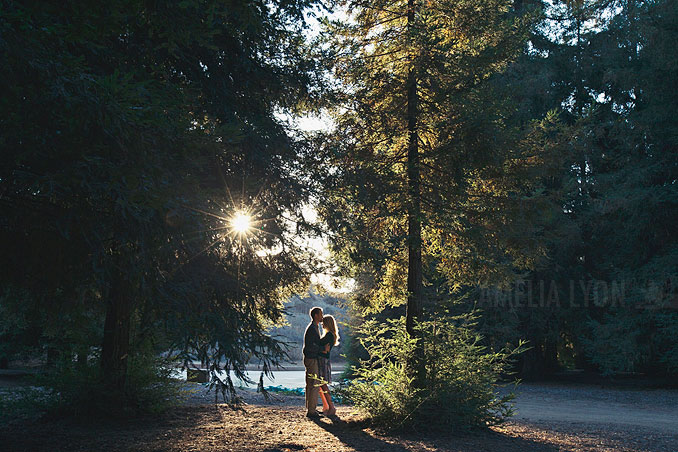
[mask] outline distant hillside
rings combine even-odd
[[[271,335],[276,336],[288,343],[290,347],[289,351],[290,359],[294,362],[302,362],[302,357],[303,335],[307,326],[310,321],[309,312],[312,307],[317,306],[322,307],[324,314],[329,314],[334,316],[338,323],[340,341],[340,345],[332,349],[332,361],[344,360],[339,356],[343,353],[341,342],[345,326],[341,324],[347,320],[346,307],[345,309],[346,300],[335,296],[327,295],[319,295],[312,288],[304,298],[298,296],[292,297],[286,305],[287,316],[287,321],[289,325],[271,330]]]

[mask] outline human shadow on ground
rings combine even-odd
[[[385,451],[392,452],[409,452],[409,450],[401,446],[388,443],[372,436],[363,431],[363,424],[358,422],[350,421],[343,421],[336,417],[329,418],[323,417],[316,419],[311,419],[312,422],[325,430],[347,446],[359,451],[381,452]],[[304,445],[286,442],[264,450],[261,452],[290,452],[307,450]]]
[[[498,450],[509,452],[556,452],[561,450],[555,445],[512,436],[486,429],[479,429],[473,432],[463,433],[441,433],[395,434],[389,437],[395,441],[424,442],[438,450],[452,450],[462,452],[472,452]],[[402,445],[385,441],[369,434],[364,429],[369,426],[363,421],[344,421],[337,417],[332,418],[322,418],[314,420],[316,424],[334,436],[347,446],[359,451],[400,452],[407,452],[412,450]],[[266,452],[275,452],[275,448]]]
[[[306,447],[302,445],[293,443],[284,443],[272,448],[265,449],[265,450],[261,452],[286,452],[301,451],[306,450]]]
[[[359,451],[371,451],[408,452],[408,449],[400,445],[389,443],[373,436],[364,431],[365,422],[361,421],[346,421],[334,416],[329,418],[325,417],[313,420],[314,423],[325,430],[347,446]]]

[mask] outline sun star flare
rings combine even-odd
[[[248,232],[251,226],[251,216],[245,212],[237,212],[232,218],[230,222],[231,229],[235,232],[239,234],[243,234]]]

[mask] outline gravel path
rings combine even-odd
[[[245,403],[240,409],[235,410],[222,403],[214,404],[214,393],[207,394],[202,386],[194,384],[195,391],[185,405],[159,417],[114,422],[61,420],[21,422],[0,428],[0,448],[1,452],[80,451],[174,452],[185,451],[223,452],[227,451],[278,452],[302,451],[335,452],[428,452],[433,451],[468,452],[540,452],[573,451],[632,452],[645,451],[678,452],[678,431],[670,429],[675,415],[678,392],[665,390],[649,391],[630,391],[568,385],[525,384],[520,387],[517,403],[518,414],[505,424],[483,431],[462,435],[451,434],[383,436],[367,427],[361,415],[348,406],[338,406],[338,419],[308,420],[304,415],[303,397],[273,394],[269,401],[253,391],[239,391]],[[635,414],[627,416],[632,408]]]
[[[584,385],[540,384],[522,384],[517,391],[515,420],[538,423],[543,422],[558,423],[564,425],[607,425],[610,430],[621,430],[642,428],[668,434],[678,434],[678,390],[657,389],[653,390],[623,389],[615,389]]]
[[[463,439],[457,436],[425,439],[399,438],[402,444],[407,446],[405,450],[448,450],[453,451],[490,450],[553,451],[643,451],[678,452],[678,390],[656,389],[645,390],[608,388],[592,385],[533,383],[522,383],[517,390],[516,413],[505,425],[492,427],[491,431],[501,435],[499,443],[494,443],[495,436],[481,436]],[[303,397],[274,395],[267,403],[260,394],[248,392],[243,394],[245,401],[252,406],[274,405],[303,412]],[[344,408],[342,418],[356,419],[350,408]],[[198,392],[193,399],[193,403],[203,403]]]

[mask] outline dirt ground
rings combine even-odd
[[[672,416],[676,415],[678,395],[677,391],[630,392],[592,388],[573,388],[544,385],[523,385],[517,402],[518,414],[506,424],[470,434],[383,436],[365,426],[361,415],[345,405],[338,408],[338,419],[321,418],[315,422],[304,417],[303,397],[274,395],[268,402],[258,394],[246,390],[241,393],[246,402],[240,410],[234,410],[224,404],[215,404],[213,396],[200,387],[185,405],[159,417],[150,417],[122,422],[59,420],[39,420],[15,422],[0,428],[0,448],[3,452],[28,451],[130,451],[150,452],[171,451],[254,451],[258,452],[319,451],[347,452],[351,451],[400,452],[448,451],[463,452],[479,451],[534,452],[559,451],[678,451],[678,430],[671,430]],[[646,410],[650,408],[653,416],[659,416],[653,421],[635,423],[627,417],[614,415],[620,407],[640,409],[642,419],[648,420]],[[561,403],[576,404],[563,411],[558,407]],[[664,423],[652,423],[658,419],[669,419]],[[553,413],[565,413],[563,420]],[[573,409],[582,410],[578,418]],[[609,414],[598,419],[601,413]]]

